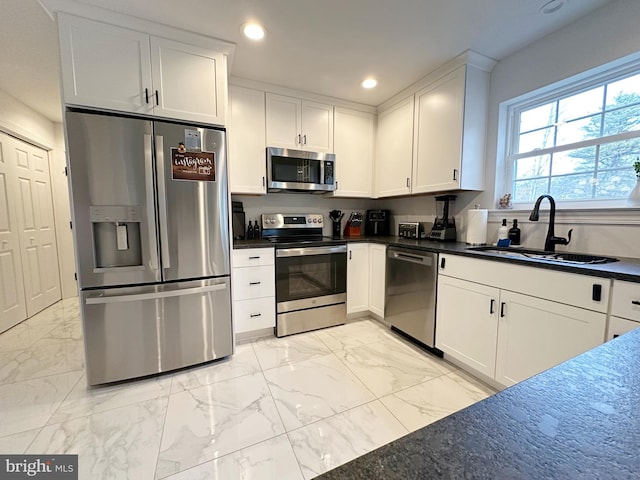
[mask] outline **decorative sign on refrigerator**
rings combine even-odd
[[[181,149],[171,148],[172,166],[172,179],[177,180],[206,181],[215,181],[215,157],[213,152],[189,152],[191,151],[180,152]]]

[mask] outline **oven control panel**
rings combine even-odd
[[[262,229],[279,229],[321,227],[323,223],[323,214],[262,214]]]

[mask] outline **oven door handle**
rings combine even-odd
[[[339,253],[346,253],[347,249],[346,245],[337,245],[333,246],[309,247],[276,249],[276,257],[293,257],[300,256],[321,255]]]

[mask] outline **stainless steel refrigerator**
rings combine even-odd
[[[65,118],[78,278],[84,335],[87,381],[92,385],[139,377],[193,365],[233,354],[231,312],[226,147],[224,129],[122,116],[67,108]]]

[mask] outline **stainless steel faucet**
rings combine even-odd
[[[559,244],[562,245],[567,245],[571,240],[572,228],[568,232],[568,238],[556,237],[554,232],[555,216],[555,201],[552,196],[546,194],[538,197],[529,218],[530,221],[539,221],[539,211],[541,202],[545,198],[549,199],[550,206],[549,223],[548,230],[545,241],[544,250],[550,252],[555,252],[555,245]]]

